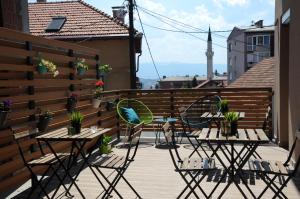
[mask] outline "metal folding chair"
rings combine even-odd
[[[217,169],[215,165],[215,160],[212,158],[193,158],[187,157],[183,159],[181,158],[177,149],[174,134],[170,124],[166,123],[163,127],[164,134],[167,142],[169,146],[169,152],[173,163],[175,167],[175,171],[178,172],[186,184],[185,188],[180,193],[177,198],[181,198],[185,192],[189,189],[189,191],[184,198],[190,198],[191,193],[198,199],[200,198],[196,192],[197,187],[205,197],[205,198],[209,198],[203,189],[200,184],[203,180],[208,172]],[[202,174],[200,178],[199,176]]]
[[[32,130],[29,130],[25,128],[12,128],[14,139],[17,144],[20,155],[25,166],[29,171],[31,175],[32,185],[31,189],[27,197],[28,199],[30,199],[36,188],[40,188],[39,197],[42,191],[48,199],[50,198],[46,190],[47,186],[55,175],[58,180],[59,184],[56,190],[51,197],[53,199],[60,186],[63,186],[67,194],[71,195],[66,187],[63,182],[63,179],[59,175],[57,171],[59,170],[58,161],[55,155],[51,153],[45,153],[40,142],[32,142],[30,148],[38,148],[41,154],[39,158],[33,160],[32,156],[28,156],[28,147],[25,152],[24,145],[24,140],[30,143],[37,136],[38,132],[36,129]],[[61,161],[65,161],[69,157],[69,153],[57,153],[57,155]],[[43,170],[42,166],[47,168],[42,174],[40,179],[38,179],[35,170],[36,167],[40,167],[42,172]],[[43,179],[47,180],[44,182],[45,186],[43,186]],[[45,178],[46,176],[50,176],[46,179]],[[34,147],[37,145],[39,147]],[[38,149],[36,151],[38,154]]]
[[[143,127],[144,123],[141,123],[131,128],[128,138],[129,147],[128,147],[126,156],[120,156],[115,154],[104,156],[97,157],[96,159],[92,161],[91,166],[96,169],[99,173],[104,179],[108,185],[108,187],[104,189],[104,194],[101,198],[109,198],[113,190],[120,198],[123,198],[120,193],[116,190],[116,187],[121,178],[125,181],[125,182],[136,195],[138,198],[142,198],[128,181],[125,177],[124,175],[129,166],[134,160],[139,144],[140,136],[142,132]],[[111,180],[108,179],[100,169],[108,169],[115,170],[117,173],[115,177]]]
[[[272,161],[259,159],[251,160],[249,162],[249,170],[258,174],[261,178],[266,184],[266,186],[257,198],[262,198],[264,193],[269,189],[271,189],[274,193],[273,199],[278,197],[279,198],[283,198],[287,199],[286,195],[282,192],[283,190],[286,186],[290,179],[291,179],[295,176],[300,164],[300,155],[299,155],[296,163],[294,165],[294,163],[291,159],[293,153],[296,145],[297,139],[297,137],[296,137],[292,147],[288,156],[287,160],[283,163],[279,161]],[[280,179],[282,185],[278,186],[275,182],[276,178]]]

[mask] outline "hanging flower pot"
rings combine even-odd
[[[39,117],[39,120],[37,126],[39,131],[41,132],[45,132],[49,124],[50,120],[52,120],[53,116],[53,114],[48,111],[44,112],[46,113],[42,113]]]
[[[43,65],[38,65],[37,69],[40,75],[41,74],[46,74],[48,71],[47,67]]]
[[[10,110],[10,105],[11,107],[12,101],[10,100],[5,100],[1,102],[0,105],[0,127],[2,127],[6,125],[7,117],[8,119],[8,114]]]
[[[78,96],[77,95],[73,93],[67,100],[67,104],[66,107],[68,111],[68,112],[72,112],[74,111],[76,107],[77,101]]]
[[[5,111],[1,110],[0,113],[0,127],[1,127],[5,126],[7,119],[8,115],[8,111]]]
[[[86,71],[87,71],[89,67],[86,63],[84,58],[77,58],[75,64],[75,68],[77,71],[77,75],[84,75]]]
[[[58,72],[57,67],[53,62],[40,58],[39,65],[38,63],[37,69],[40,75],[41,74],[46,74],[48,72],[52,73],[55,78],[59,73],[59,70]]]
[[[84,68],[77,68],[77,75],[84,75],[86,71]]]
[[[94,98],[92,101],[92,106],[95,108],[99,108],[100,105],[102,100],[100,99]]]
[[[113,69],[107,64],[99,66],[99,68],[98,68],[100,76],[105,76]]]

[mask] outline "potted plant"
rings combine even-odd
[[[80,112],[76,111],[75,111],[73,112],[72,112],[70,117],[71,123],[72,128],[73,126],[74,132],[75,134],[79,134],[81,130],[81,126],[83,118],[83,116]]]
[[[237,123],[239,119],[239,117],[237,113],[233,112],[226,112],[224,116],[224,120],[222,126],[222,131],[225,135],[232,136],[236,134],[237,133],[238,123]]]
[[[67,108],[68,112],[70,112],[75,111],[73,110],[77,107],[76,106],[78,99],[78,95],[74,93],[73,92],[70,96],[69,98],[68,96],[67,103]]]
[[[228,102],[229,101],[225,99],[218,102],[218,108],[223,115],[229,111]]]
[[[55,78],[59,73],[58,69],[57,71],[57,66],[52,62],[48,60],[40,58],[39,61],[37,69],[40,74],[44,74],[48,72],[52,73]]]
[[[108,64],[104,64],[104,65],[99,66],[99,68],[98,68],[100,72],[100,75],[104,76],[108,74],[112,69]]]
[[[99,108],[99,107],[101,103],[102,96],[101,92],[103,91],[104,82],[100,80],[96,82],[95,85],[96,87],[94,93],[94,97],[92,101],[92,104],[94,108]]]
[[[108,154],[112,152],[112,147],[110,143],[112,141],[112,137],[110,136],[108,136],[104,135],[102,139],[102,143],[99,148],[101,154]]]
[[[45,132],[45,131],[47,128],[50,121],[51,120],[53,119],[53,113],[52,113],[48,111],[44,111],[46,112],[41,112],[39,116],[39,120],[37,126],[39,131],[41,132]]]
[[[6,123],[8,115],[8,113],[10,110],[11,104],[12,106],[12,101],[10,100],[3,100],[0,104],[0,127],[4,126]]]
[[[86,62],[84,58],[78,58],[75,63],[75,68],[77,72],[78,75],[84,75],[85,73],[88,69],[88,64],[87,66]]]

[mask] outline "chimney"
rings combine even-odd
[[[263,28],[263,20],[258,20],[260,21],[255,22],[255,26],[258,28]]]
[[[37,0],[37,3],[47,3],[47,0]]]
[[[127,10],[125,10],[125,6],[114,6],[116,7],[112,7],[113,17],[117,19],[123,23],[125,22],[124,20],[127,13]]]

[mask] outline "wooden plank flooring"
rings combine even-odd
[[[125,175],[143,198],[148,199],[175,199],[185,185],[179,174],[175,172],[169,153],[167,149],[158,149],[152,146],[148,147],[142,144],[137,153],[136,159],[130,166]],[[83,172],[81,173],[77,182],[87,199],[97,198],[101,198],[100,194],[102,190],[89,168],[85,168]],[[287,156],[287,152],[279,147],[267,146],[258,147],[258,152],[266,159],[285,161]],[[289,199],[296,199],[300,198],[300,178],[295,178],[297,179],[291,180],[284,192]],[[247,182],[250,182],[250,187],[257,195],[263,189],[264,185],[263,181],[253,176],[248,176]],[[209,191],[216,183],[221,171],[220,171],[212,175],[207,176],[201,185],[205,191]],[[121,181],[117,188],[122,194],[125,199],[136,198],[133,193],[125,183]],[[222,198],[238,199],[243,198],[235,186],[232,184],[228,190]],[[28,182],[6,198],[24,198],[24,190],[30,187],[30,183]],[[191,151],[189,148],[182,144],[180,147],[180,153],[184,156],[188,155]],[[224,181],[220,186],[212,198],[217,198],[221,188],[227,184]],[[73,187],[70,191],[76,196],[73,198],[81,198],[78,192]],[[123,154],[127,151],[124,149],[114,149],[115,152],[119,154]],[[271,198],[273,192],[268,191],[263,198]],[[244,185],[240,185],[250,199],[251,197]],[[63,195],[59,196],[58,194],[56,198],[68,198]],[[201,194],[199,190],[199,197],[204,198]],[[64,191],[62,187],[59,191],[60,193]],[[113,198],[119,198],[114,195]],[[217,163],[219,167],[221,166]],[[191,196],[190,198],[195,198]]]

